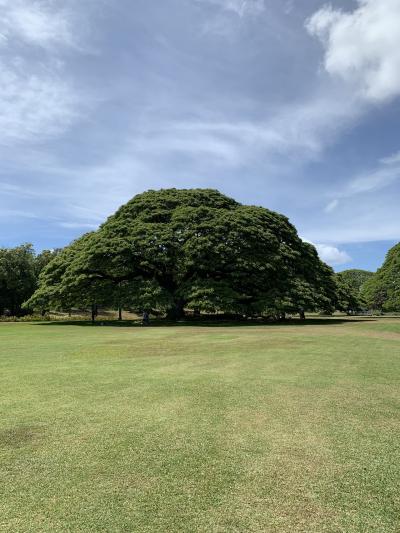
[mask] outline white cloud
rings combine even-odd
[[[68,77],[59,55],[60,49],[72,46],[78,31],[72,32],[72,14],[53,2],[33,0],[0,0],[1,17],[0,26],[0,144],[9,145],[21,142],[39,142],[64,132],[78,117],[79,97]],[[32,52],[32,47],[37,47],[38,51]]]
[[[57,44],[68,45],[72,45],[74,41],[68,13],[64,10],[56,10],[52,9],[52,3],[34,0],[0,0],[0,6],[2,14],[0,21],[0,34],[2,37],[2,44],[8,43],[16,40],[20,40],[31,45],[37,45],[45,48]]]
[[[326,146],[335,141],[340,133],[346,128],[352,126],[368,112],[371,100],[382,100],[400,94],[400,32],[397,27],[400,19],[400,0],[359,0],[359,7],[352,12],[347,13],[331,7],[325,7],[316,12],[305,24],[311,34],[320,38],[325,48],[325,67],[329,74],[343,78],[350,83],[321,83],[309,97],[282,107],[269,119],[262,122],[211,122],[193,122],[189,124],[172,124],[166,138],[161,130],[151,137],[147,147],[153,142],[158,150],[185,151],[190,154],[204,152],[226,164],[233,165],[242,164],[257,155],[291,155],[304,161],[320,157]],[[361,178],[350,185],[346,193],[348,195],[389,183],[394,179],[392,170]],[[225,10],[235,11],[239,15],[265,9],[264,2],[244,2],[240,0],[197,0],[214,4]],[[215,26],[213,21],[212,31],[223,33],[226,29],[224,24]],[[331,202],[326,208],[327,212],[333,211],[337,206]],[[394,76],[384,77],[390,71]],[[190,141],[186,133],[190,131]],[[143,145],[147,145],[147,140],[143,140]]]
[[[324,67],[330,75],[339,77],[351,84],[362,98],[368,101],[384,101],[400,95],[400,0],[358,0],[359,7],[352,12],[345,12],[327,5],[318,11],[308,20],[306,25],[309,32],[320,39],[325,49]]]
[[[345,251],[341,250],[334,246],[325,244],[315,244],[315,246],[322,261],[323,261],[332,266],[342,265],[348,263],[352,261],[351,257]]]
[[[35,73],[29,71],[29,67],[23,61],[23,67],[13,68],[0,62],[0,144],[12,144],[16,142],[44,139],[62,132],[73,122],[76,116],[77,97],[72,89],[57,73],[50,73],[38,66]]]

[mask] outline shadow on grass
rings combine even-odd
[[[295,319],[288,319],[281,322],[277,322],[262,320],[214,320],[206,319],[171,321],[160,319],[153,319],[148,326],[144,326],[140,320],[133,320],[113,321],[109,320],[101,321],[100,319],[93,322],[89,320],[83,321],[76,321],[72,320],[62,321],[52,321],[36,323],[33,325],[44,326],[68,326],[91,327],[149,328],[172,327],[263,327],[314,326],[320,326],[339,325],[349,323],[370,322],[374,322],[378,319],[370,318],[310,318],[305,320]]]

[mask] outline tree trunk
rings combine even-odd
[[[303,320],[307,319],[306,318],[305,313],[303,309],[299,310],[300,319]]]
[[[122,321],[122,309],[120,306],[118,309],[118,320],[121,321]]]
[[[168,320],[178,320],[184,317],[185,316],[184,307],[184,301],[180,299],[175,301],[173,306],[169,309],[167,311],[166,316]]]

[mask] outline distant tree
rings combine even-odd
[[[34,259],[34,268],[36,277],[39,278],[39,276],[42,271],[47,265],[60,251],[59,249],[54,249],[56,250],[44,250],[40,253],[35,256]]]
[[[374,276],[374,273],[369,271],[358,269],[349,269],[337,273],[336,278],[349,285],[356,293],[360,293],[364,284],[371,278]]]
[[[62,251],[44,270],[40,278],[39,288],[27,305],[49,302],[63,306],[84,301],[118,302],[142,307],[164,309],[170,319],[183,316],[185,308],[208,311],[234,312],[249,316],[263,313],[270,309],[281,312],[331,306],[335,297],[332,270],[320,261],[314,248],[300,240],[295,229],[284,216],[260,207],[244,206],[214,190],[169,190],[149,191],[137,196],[123,206],[96,231],[84,236]]]
[[[14,248],[0,248],[0,314],[8,313],[13,316],[17,316],[23,313],[22,306],[23,302],[29,298],[35,290],[36,286],[35,258],[33,249],[31,244],[25,244]]]
[[[337,273],[335,277],[337,286],[337,303],[336,308],[337,310],[345,312],[350,315],[361,311],[365,305],[360,295],[359,291],[344,278]]]
[[[36,256],[32,244],[25,244],[14,248],[0,248],[0,314],[8,313],[13,316],[17,316],[28,312],[30,308],[23,308],[23,302],[27,300],[34,292],[38,286],[38,277],[43,269],[55,256],[56,252],[50,251],[44,251]]]
[[[400,243],[390,249],[382,266],[373,277],[372,277],[363,285],[362,294],[369,306],[373,309],[387,311],[400,311]]]
[[[343,311],[349,314],[354,314],[359,312],[367,306],[362,294],[362,289],[368,279],[372,277],[373,273],[368,271],[356,269],[350,269],[335,274],[335,279],[337,286],[337,303],[336,307],[338,311]]]

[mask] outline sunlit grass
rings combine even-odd
[[[400,433],[400,319],[311,322],[305,325],[236,327],[82,327],[78,325],[0,324],[0,530],[8,532],[45,531],[155,531],[392,532],[399,531]]]

